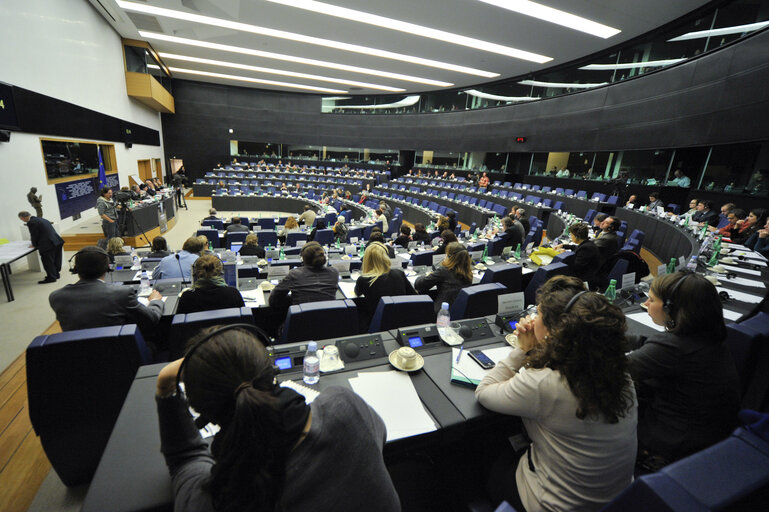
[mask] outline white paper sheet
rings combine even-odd
[[[452,368],[459,370],[459,375],[476,382],[480,382],[490,371],[483,368],[469,356],[469,349],[463,350],[458,363],[457,360],[460,350],[459,348],[452,348]],[[512,349],[509,345],[500,347],[483,349],[483,353],[492,360],[495,364],[509,355]]]
[[[260,307],[265,305],[265,300],[263,290],[260,288],[250,290],[246,291],[241,291],[241,294],[247,307]]]
[[[349,382],[354,392],[362,398],[382,417],[387,429],[387,440],[389,441],[433,431],[437,429],[435,424],[425,410],[408,374],[404,372],[389,371],[387,372],[359,372],[358,377],[350,378]]]
[[[739,301],[755,304],[759,303],[764,297],[759,295],[754,295],[725,288],[721,287],[716,287],[719,292],[723,291],[728,293],[730,297]]]
[[[743,313],[738,312],[725,309],[723,309],[723,315],[726,320],[736,321],[737,320],[741,317],[742,317]]]
[[[648,313],[644,312],[638,312],[636,313],[629,314],[625,317],[633,320],[662,332],[665,330],[663,326],[660,326],[654,323]]]
[[[721,282],[725,284],[731,284],[757,288],[764,290],[766,289],[765,284],[761,281],[757,279],[737,277],[730,279],[720,279]]]
[[[750,269],[744,268],[737,266],[722,264],[723,267],[728,271],[735,271],[745,273],[751,275],[761,276],[761,271],[757,270]]]
[[[354,290],[356,283],[354,282],[340,281],[338,284],[339,288],[347,299],[353,299],[357,296]]]

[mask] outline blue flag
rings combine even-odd
[[[106,175],[105,168],[103,162],[101,151],[99,146],[97,146],[97,151],[99,163],[98,176],[100,187],[104,187],[108,185]]]

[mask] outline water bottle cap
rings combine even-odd
[[[617,281],[615,279],[611,279],[610,281],[610,285],[616,285]]]
[[[308,343],[308,351],[317,351],[317,342],[313,341],[312,341]]]
[[[447,302],[443,302],[441,308],[441,309],[446,310],[450,309],[449,308],[449,304]]]

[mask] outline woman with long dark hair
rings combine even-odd
[[[433,287],[437,287],[437,291],[434,308],[436,312],[440,309],[443,302],[452,303],[461,289],[472,284],[472,260],[466,248],[460,242],[451,242],[446,248],[446,256],[436,270],[418,278],[413,286],[417,292],[424,294]]]
[[[175,499],[175,509],[194,512],[291,511],[317,511],[400,510],[399,500],[384,463],[381,451],[386,438],[385,426],[380,417],[351,390],[339,387],[326,388],[309,406],[296,391],[278,385],[273,364],[261,340],[247,327],[208,328],[190,346],[185,357],[165,366],[158,376],[156,395],[160,425],[161,447],[171,474]],[[188,411],[188,402],[202,417],[220,427],[210,447],[202,438]],[[179,380],[184,382],[184,393],[176,386]]]
[[[625,356],[625,318],[621,310],[600,294],[586,291],[582,280],[569,276],[556,276],[545,283],[538,293],[538,313],[532,318],[523,318],[518,322],[518,346],[483,379],[476,390],[476,396],[482,405],[497,412],[520,416],[532,443],[519,463],[513,477],[513,458],[500,475],[492,473],[492,478],[504,482],[501,494],[508,499],[523,505],[527,511],[550,510],[598,510],[632,482],[636,448],[637,403]]]
[[[726,333],[721,302],[715,287],[702,276],[680,272],[658,276],[652,283],[646,306],[653,323],[664,326],[666,331],[646,338],[631,339],[632,346],[638,348],[629,354],[629,369],[638,386],[642,406],[639,417],[639,462],[650,469],[655,469],[677,459],[698,451],[726,437],[736,424],[739,405],[739,382],[734,362],[725,343]]]

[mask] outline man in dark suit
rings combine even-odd
[[[586,223],[576,223],[570,227],[570,237],[573,244],[564,244],[561,248],[573,251],[575,255],[571,268],[575,276],[588,283],[590,289],[595,289],[600,285],[599,272],[602,263],[600,251],[595,242],[589,239],[589,231],[590,229]]]
[[[503,234],[505,238],[504,245],[505,247],[510,246],[514,249],[520,244],[522,244],[525,237],[524,226],[519,222],[514,220],[509,217],[503,217],[501,221],[503,229],[504,229]]]
[[[29,230],[31,243],[39,252],[41,261],[47,276],[37,284],[42,284],[55,282],[60,276],[60,272],[62,264],[62,248],[64,243],[61,237],[58,235],[49,221],[43,218],[32,216],[28,211],[22,211],[18,215],[21,220],[26,224]]]
[[[697,211],[693,214],[692,219],[694,221],[702,224],[706,223],[709,225],[714,227],[718,225],[720,219],[718,214],[713,210],[714,204],[711,200],[699,200],[696,209]]]
[[[231,219],[231,224],[226,228],[227,233],[236,232],[248,232],[249,228],[241,223],[242,221],[239,216],[233,216]]]
[[[619,238],[616,232],[621,225],[621,221],[617,218],[609,215],[601,224],[601,232],[595,240],[595,244],[598,248],[601,254],[601,265],[610,257],[619,252]]]
[[[149,305],[145,306],[138,302],[136,288],[129,286],[113,286],[104,282],[104,278],[109,269],[109,258],[105,250],[89,245],[76,253],[74,270],[80,278],[77,283],[68,285],[51,293],[49,297],[49,302],[61,326],[64,331],[135,323],[147,327],[157,323],[162,316],[164,304],[161,295],[157,290],[153,290],[148,297]],[[150,331],[144,331],[145,337]]]

